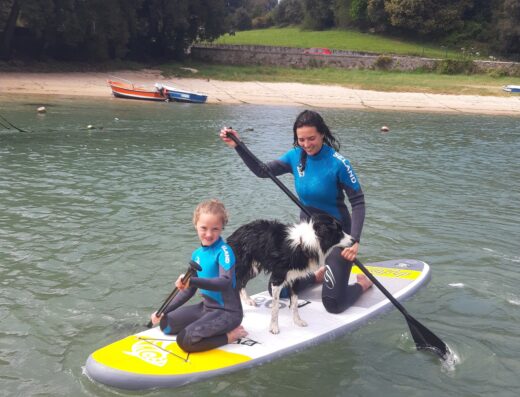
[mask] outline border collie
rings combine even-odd
[[[246,284],[260,272],[271,273],[272,298],[273,296],[270,330],[273,334],[279,334],[278,317],[280,293],[283,287],[288,287],[290,291],[290,306],[292,310],[293,320],[298,326],[307,326],[306,322],[299,317],[298,308],[298,298],[291,286],[295,280],[306,277],[309,273],[314,272],[325,263],[326,258],[334,247],[349,247],[354,243],[354,239],[343,231],[339,222],[329,215],[323,214],[316,214],[308,221],[288,225],[272,220],[257,220],[240,227],[227,238],[227,242],[232,248],[236,257],[236,278],[241,297],[247,304],[255,306],[255,302],[250,298],[245,290]]]

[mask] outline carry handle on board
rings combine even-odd
[[[368,270],[357,258],[353,261],[363,272],[404,316],[408,324],[417,349],[420,350],[429,350],[437,354],[441,359],[445,359],[449,351],[448,346],[437,336],[409,314],[406,310],[390,293]],[[257,163],[260,167],[281,189],[309,218],[313,215],[286,186],[272,173],[268,166],[259,160],[247,147],[241,140],[232,133],[227,132],[226,136],[233,141]]]
[[[181,280],[182,284],[186,283],[196,271],[200,271],[202,270],[201,266],[197,263],[191,259],[188,269]],[[158,310],[157,309],[156,316],[158,317],[160,316],[179,292],[179,288],[176,287],[171,293]],[[152,328],[153,325],[151,319],[147,326],[148,328]]]

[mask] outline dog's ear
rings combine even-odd
[[[337,229],[342,230],[342,228],[341,224],[337,219],[330,215],[325,213],[315,213],[317,214],[313,214],[311,218],[314,223],[319,223],[331,225],[334,225]]]

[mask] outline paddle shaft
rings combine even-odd
[[[180,291],[180,289],[176,287],[174,289],[156,312],[156,317],[160,317],[171,302]],[[199,264],[193,261],[191,261],[188,269],[181,280],[181,283],[184,284],[188,281],[195,272],[202,270]],[[152,328],[153,324],[151,320],[147,325],[148,328]]]
[[[9,122],[6,118],[1,115],[0,114],[0,119],[1,119],[6,123],[8,124],[7,128],[8,130],[10,125],[13,129],[14,128],[20,132],[27,132],[21,129]],[[3,123],[2,125],[5,127],[5,126]]]
[[[368,270],[357,258],[353,261],[361,270],[374,284],[404,316],[408,323],[417,348],[420,349],[428,349],[434,351],[443,359],[448,352],[447,345],[410,315],[406,310],[392,295]],[[288,188],[274,175],[267,165],[262,162],[249,150],[245,144],[232,133],[227,133],[227,137],[231,139],[255,161],[262,169],[281,189],[309,218],[313,215]],[[430,339],[430,342],[426,339]]]

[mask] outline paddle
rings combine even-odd
[[[14,128],[20,132],[27,132],[21,129],[9,122],[6,118],[1,115],[0,114],[0,119],[1,119],[6,123],[8,124],[7,129],[9,129],[9,126],[13,128]],[[5,124],[2,124],[2,126],[6,127]]]
[[[191,260],[189,263],[189,267],[183,277],[181,281],[184,285],[188,281],[195,272],[196,271],[201,271],[202,269],[199,264]],[[156,316],[159,317],[175,297],[179,292],[180,290],[176,287],[171,293],[161,306],[156,312]],[[153,325],[151,319],[147,326],[150,329]]]
[[[445,359],[449,351],[447,345],[437,336],[409,314],[406,310],[367,269],[357,258],[353,261],[363,272],[404,316],[408,324],[417,349],[420,350],[429,350],[437,354],[441,359]],[[244,143],[233,134],[228,132],[227,137],[231,139],[255,161],[260,167],[281,189],[309,218],[313,215],[286,186],[273,174],[267,165],[261,162],[247,147]]]

